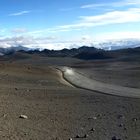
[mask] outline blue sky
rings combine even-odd
[[[105,40],[115,39],[140,38],[140,0],[104,0],[70,0],[72,1],[64,0],[1,0],[0,3],[0,47],[8,47],[12,45],[22,45],[31,47],[32,46],[40,47],[44,48],[57,49],[70,46],[72,44],[85,43],[91,43],[95,41],[99,42]]]

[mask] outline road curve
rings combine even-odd
[[[140,89],[125,87],[117,85],[109,84],[101,82],[91,79],[89,79],[89,78],[85,76],[73,69],[68,67],[59,67],[58,69],[62,71],[63,75],[63,78],[73,85],[80,88],[94,91],[97,91],[101,93],[114,95],[118,96],[122,96],[136,98],[140,98]]]

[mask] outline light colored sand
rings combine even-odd
[[[91,79],[88,78],[77,71],[71,68],[67,67],[61,67],[60,69],[63,73],[64,78],[71,83],[76,86],[82,88],[90,90],[97,91],[103,93],[115,95],[119,96],[123,96],[136,98],[140,98],[140,89],[125,87],[117,85],[110,84],[104,83]]]
[[[71,87],[75,88],[73,85],[63,78],[63,72],[60,70],[56,68],[50,67],[50,68],[55,70],[59,77],[59,79],[58,79],[60,83],[68,86]]]

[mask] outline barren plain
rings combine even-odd
[[[65,58],[43,57],[36,55],[19,54],[23,57],[21,58],[0,59],[0,139],[5,140],[74,140],[78,139],[93,140],[140,140],[140,98],[134,98],[104,94],[97,91],[91,91],[76,87],[64,79],[63,78],[63,74],[55,68],[65,66],[70,67],[92,79],[102,82],[121,86],[139,89],[140,87],[140,62],[131,62],[131,63],[123,61],[117,62],[105,60],[103,61],[88,61],[64,57]],[[26,119],[19,117],[22,115],[27,115]]]

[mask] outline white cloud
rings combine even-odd
[[[140,20],[140,9],[138,8],[133,8],[135,9],[130,9],[126,11],[116,11],[108,12],[104,14],[95,16],[84,16],[79,18],[81,18],[81,22],[86,23],[84,24],[89,23],[87,24],[92,23],[91,26],[95,26],[102,25],[111,24],[124,23],[135,22],[139,22]]]
[[[114,24],[129,23],[140,22],[140,8],[130,8],[127,10],[123,10],[117,11],[105,12],[107,13],[91,16],[80,16],[76,22],[75,20],[75,23],[64,25],[54,27],[50,28],[43,29],[39,30],[31,31],[26,32],[26,34],[35,36],[41,36],[43,34],[48,34],[52,33],[52,34],[60,32],[65,32],[76,31],[94,27],[96,26],[107,25]],[[21,30],[21,31],[24,29],[17,29],[17,32]]]
[[[85,29],[90,28],[97,26],[113,24],[130,23],[136,22],[140,22],[140,8],[130,8],[130,9],[123,11],[115,11],[107,12],[103,14],[92,16],[80,16],[78,21],[72,24],[63,25],[50,28],[43,29],[39,30],[31,31],[27,31],[27,29],[23,28],[17,28],[12,30],[13,33],[19,34],[23,34],[27,35],[34,36],[38,37],[44,35],[52,33],[51,34],[62,32],[64,32],[77,31]]]
[[[60,32],[67,32],[75,30],[82,30],[79,28],[80,29],[77,28],[73,29],[75,28],[71,29],[73,28],[66,28],[62,26],[56,26],[58,27],[54,27],[45,29],[30,31],[25,34],[36,36],[42,36],[43,33],[43,35],[46,34],[50,34],[51,33],[52,34]],[[65,26],[65,25],[64,24],[64,26]]]
[[[94,16],[82,16],[78,17],[80,18],[76,23],[72,24],[65,25],[59,26],[56,28],[54,28],[54,31],[60,31],[67,30],[69,31],[74,30],[78,30],[86,28],[90,28],[96,26],[104,25],[115,24],[125,23],[140,22],[140,8],[130,8],[130,9],[123,11],[115,11],[107,12],[103,14]],[[52,29],[53,31],[53,28]]]
[[[42,38],[42,36],[49,34],[54,34],[60,32],[66,32],[76,30],[82,30],[85,28],[91,28],[97,26],[112,24],[124,23],[135,22],[140,22],[140,8],[132,8],[126,11],[118,11],[108,12],[104,14],[100,15],[92,16],[83,16],[79,17],[79,21],[77,21],[77,23],[66,25],[58,26],[53,28],[49,28],[40,30],[32,31],[27,31],[27,29],[23,28],[16,28],[11,31],[16,35],[21,35],[26,37],[21,38],[13,37],[11,39],[4,41],[7,44],[14,45],[18,44],[32,46],[39,46],[44,48],[50,46],[51,49],[55,48],[62,48],[65,46],[74,46],[71,44],[77,44],[77,42],[82,42],[83,46],[85,43],[85,45],[96,40],[101,39],[105,39],[118,38],[116,37],[123,38],[124,36],[127,38],[131,38],[136,37],[139,35],[140,37],[139,33],[135,32],[123,32],[112,33],[114,34],[110,33],[101,34],[100,33],[99,38],[94,36],[94,38],[90,35],[83,35],[79,38],[81,38],[81,40],[77,39],[78,40],[73,40],[66,42],[63,38],[60,42],[59,39],[61,38],[59,38],[54,35],[52,35],[48,37]],[[2,46],[6,46],[8,45],[4,45]],[[61,41],[63,40],[64,42]],[[0,42],[1,44],[1,40]]]
[[[97,8],[110,7],[115,7],[113,8],[117,7],[121,7],[132,6],[139,6],[140,2],[140,0],[132,0],[134,1],[130,0],[125,0],[116,2],[111,2],[107,3],[109,2],[104,3],[92,4],[83,5],[79,8],[86,9],[93,9]]]
[[[119,31],[117,32],[113,32],[103,33],[99,35],[98,35],[93,39],[95,40],[101,42],[99,41],[106,40],[116,40],[131,39],[140,39],[140,32],[135,32],[137,31],[133,32],[135,31],[121,31],[123,32]]]
[[[9,14],[9,16],[19,16],[30,13],[32,11],[20,11],[20,12]]]
[[[91,28],[97,26],[113,24],[127,23],[140,22],[140,8],[130,8],[130,9],[123,11],[113,11],[104,13],[104,14],[92,16],[80,16],[78,21],[76,23],[65,25],[58,26],[53,28],[51,28],[40,30],[29,32],[28,33],[28,34],[33,35],[41,35],[43,33],[50,33],[63,32],[67,32],[75,30],[82,30],[87,28]]]

